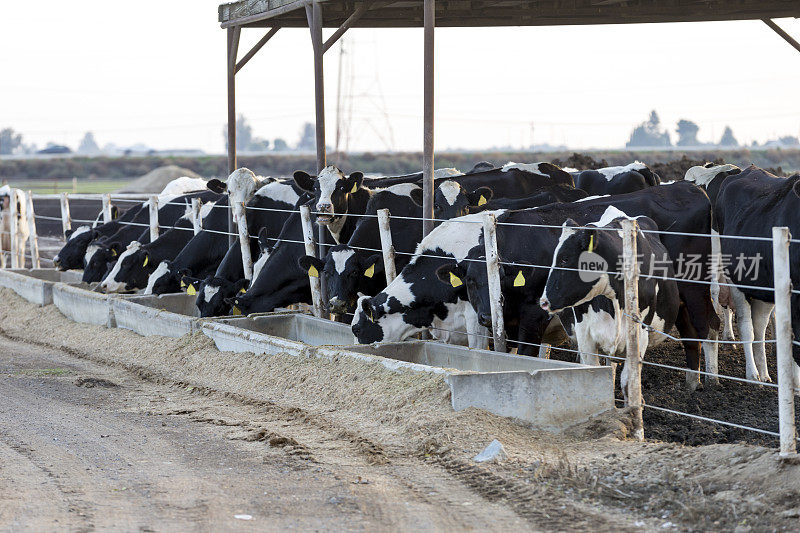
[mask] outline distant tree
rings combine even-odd
[[[314,150],[316,147],[316,133],[314,125],[311,123],[305,122],[301,129],[300,138],[296,146],[298,150]]]
[[[252,140],[252,128],[243,114],[239,114],[236,121],[236,147],[237,151],[249,151]],[[224,139],[226,150],[228,149],[228,130],[227,125],[225,125],[222,132]]]
[[[92,132],[87,132],[79,144],[78,153],[85,154],[94,154],[100,151]]]
[[[699,126],[694,122],[689,120],[682,119],[678,121],[677,126],[678,141],[675,143],[679,146],[696,146],[700,144],[697,138],[697,134],[699,130]]]
[[[631,133],[629,141],[626,144],[627,147],[654,147],[671,146],[671,141],[668,133],[662,130],[657,112],[653,109],[647,121],[635,127]]]
[[[720,146],[739,146],[739,143],[735,137],[730,127],[726,126],[719,143]]]
[[[799,137],[789,136],[784,136],[779,138],[779,141],[781,145],[786,146],[796,146],[800,145],[800,139],[797,138]]]
[[[276,151],[287,151],[289,148],[288,144],[284,139],[280,138],[276,138],[273,142],[273,150]]]
[[[22,144],[22,135],[16,132],[11,128],[5,128],[0,131],[0,154],[5,155],[13,154]]]
[[[266,139],[258,138],[254,138],[249,147],[248,150],[254,152],[264,152],[269,150],[270,145],[270,141]]]

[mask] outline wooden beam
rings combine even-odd
[[[762,19],[762,21],[792,46],[800,53],[800,42],[799,42],[787,33],[779,26],[775,22],[770,19]]]
[[[251,59],[278,31],[281,27],[277,26],[270,29],[265,36],[262,37],[241,60],[236,63],[234,71],[236,73]]]
[[[335,44],[342,35],[370,9],[374,1],[375,0],[368,0],[359,5],[354,11],[330,37],[325,42],[322,47],[323,53],[325,53],[329,48]]]
[[[433,176],[434,168],[434,45],[435,23],[435,0],[424,0],[424,67],[423,94],[424,98],[423,119],[423,159],[422,163],[423,175],[423,237],[430,233],[434,226],[433,216],[434,212],[434,180]]]

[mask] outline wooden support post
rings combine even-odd
[[[227,33],[227,119],[228,124],[227,137],[228,174],[232,174],[237,167],[236,140],[236,121],[235,88],[236,60],[238,52],[238,45],[241,28],[237,26],[228,28]],[[228,227],[228,240],[229,248],[236,241],[235,224],[233,218],[233,208],[229,200]]]
[[[360,4],[346,20],[342,24],[323,44],[323,53],[327,52],[344,34],[356,22],[371,8],[374,0],[368,0]]]
[[[158,195],[152,195],[149,199],[149,216],[150,238],[150,242],[154,242],[159,236],[159,219],[158,214],[159,208]]]
[[[242,59],[235,64],[234,73],[238,73],[244,66],[278,31],[281,27],[272,27],[268,32],[268,33],[257,42],[250,51],[245,54]]]
[[[551,345],[546,343],[542,343],[539,348],[538,355],[539,358],[549,359],[550,357],[551,349]]]
[[[77,193],[78,191],[78,181],[77,177],[73,177],[72,180],[72,191],[73,193]]]
[[[27,198],[27,207],[26,211],[29,234],[29,247],[31,254],[31,268],[40,268],[40,259],[38,241],[38,236],[36,228],[35,215],[32,192],[28,191],[26,196]]]
[[[69,205],[68,193],[62,193],[60,201],[61,210],[62,226],[62,230],[64,234],[71,229],[72,224]]]
[[[108,223],[112,221],[112,216],[111,201],[110,194],[102,194],[102,206],[103,222]]]
[[[393,246],[392,236],[390,228],[390,214],[388,209],[381,209],[377,211],[378,219],[378,224],[380,236],[385,275],[388,286],[396,277],[395,250]]]
[[[20,266],[19,261],[18,230],[19,232],[18,223],[17,194],[16,189],[10,189],[10,202],[9,209],[11,218],[10,219],[10,244],[11,266],[12,269],[24,268],[24,263]]]
[[[800,43],[786,32],[771,19],[762,19],[762,21],[776,33],[780,36],[788,43],[800,53]]]
[[[251,280],[253,273],[253,263],[251,254],[249,234],[246,213],[246,207],[243,202],[241,205],[241,210],[237,213],[238,237],[240,245],[244,275],[246,279]]]
[[[193,227],[193,232],[196,236],[202,229],[201,210],[202,204],[199,198],[196,197],[191,199],[191,216]]]
[[[493,213],[485,213],[483,224],[488,285],[492,319],[492,330],[494,342],[494,350],[503,353],[507,352],[506,339],[506,334],[504,326],[503,299],[499,269],[499,258],[497,249],[496,226],[496,219]]]
[[[316,256],[313,234],[313,225],[311,219],[310,207],[304,204],[300,209],[303,236],[306,254],[312,256]],[[320,288],[320,280],[321,272],[317,272],[317,276],[309,276],[314,312],[315,316],[319,317],[323,316],[322,296]]]
[[[642,412],[640,335],[642,329],[639,323],[640,317],[638,297],[639,266],[637,260],[637,243],[638,225],[635,220],[622,219],[623,245],[623,269],[625,300],[624,310],[625,314],[624,321],[626,332],[626,360],[625,364],[627,375],[627,395],[628,407],[632,410],[633,424],[633,437],[640,441],[644,441],[644,434]]]
[[[779,429],[780,435],[780,456],[789,456],[797,453],[794,396],[794,378],[792,350],[791,299],[790,257],[789,253],[790,243],[790,236],[788,227],[773,227],[773,251],[775,306],[775,326],[777,361]]]
[[[434,182],[433,174],[434,170],[434,42],[435,16],[435,0],[424,0],[424,74],[423,91],[424,97],[423,132],[423,237],[432,231],[434,226],[433,217]]]

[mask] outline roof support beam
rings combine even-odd
[[[370,0],[364,2],[357,7],[354,11],[330,37],[325,42],[322,48],[324,53],[337,42],[340,37],[351,27],[372,7],[374,0]]]
[[[434,184],[433,176],[434,168],[434,43],[435,17],[435,0],[424,0],[424,75],[423,90],[424,96],[423,131],[423,237],[432,231],[434,226],[433,216]]]
[[[270,29],[265,36],[261,38],[241,60],[236,63],[235,68],[235,74],[239,71],[278,31],[281,27],[277,26]]]
[[[236,146],[236,119],[235,96],[235,73],[236,59],[238,52],[238,47],[241,27],[234,27],[227,30],[227,86],[227,107],[228,129],[227,133],[228,141],[228,171],[229,175],[237,168]],[[235,241],[233,215],[233,207],[229,202],[228,219],[229,246],[232,246]]]
[[[786,32],[771,19],[762,19],[763,22],[780,36],[792,46],[800,53],[800,43]]]

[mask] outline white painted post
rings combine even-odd
[[[391,283],[396,277],[395,252],[393,245],[392,237],[390,227],[390,214],[388,209],[381,209],[377,211],[379,231],[380,235],[385,274],[387,285]]]
[[[26,196],[27,208],[27,222],[29,233],[29,246],[31,254],[31,267],[36,269],[40,268],[40,259],[38,241],[38,237],[36,227],[35,217],[32,192],[28,191]]]
[[[193,231],[196,236],[202,229],[202,221],[200,215],[202,205],[200,199],[195,197],[191,199],[191,216],[193,227]]]
[[[78,191],[78,182],[77,177],[73,177],[72,180],[72,191],[73,193],[77,193]]]
[[[626,356],[627,382],[627,396],[628,404],[633,416],[633,436],[640,441],[644,441],[644,434],[642,412],[641,374],[640,345],[640,319],[638,295],[639,267],[637,261],[637,241],[638,225],[635,220],[622,219],[623,245],[623,268],[625,299]]]
[[[538,355],[539,358],[550,359],[551,347],[551,345],[546,343],[542,343],[539,348]]]
[[[18,232],[18,221],[17,198],[16,189],[10,189],[10,204],[9,209],[11,218],[10,219],[10,243],[11,265],[12,269],[24,268],[19,265]]]
[[[307,204],[300,207],[303,236],[306,255],[316,257],[316,253],[313,235],[313,227],[310,212],[310,208]],[[314,315],[318,317],[322,317],[323,311],[321,293],[321,285],[319,276],[323,273],[319,272],[317,277],[309,276],[314,311]]]
[[[149,215],[150,237],[150,241],[153,242],[159,237],[159,219],[158,215],[159,207],[158,203],[159,203],[157,195],[151,195],[149,199]]]
[[[244,272],[245,278],[249,280],[252,279],[253,269],[253,264],[250,246],[250,240],[247,223],[245,202],[242,202],[240,211],[237,216],[238,235],[241,251]]]
[[[68,193],[62,193],[60,201],[61,207],[62,229],[63,233],[65,233],[71,229],[71,219],[68,196]]]
[[[104,223],[108,223],[112,221],[112,216],[111,201],[110,194],[102,194],[102,207],[103,219]]]
[[[496,219],[493,213],[485,213],[483,224],[485,247],[486,263],[492,319],[492,328],[494,343],[494,350],[503,353],[507,351],[503,311],[503,300],[499,269],[499,259],[497,250],[496,227]]]
[[[790,243],[790,235],[788,227],[772,227],[773,251],[775,306],[775,326],[777,361],[779,428],[780,436],[780,456],[787,456],[797,454],[794,396],[793,390],[794,386],[792,347],[792,337],[790,257],[789,253]]]

